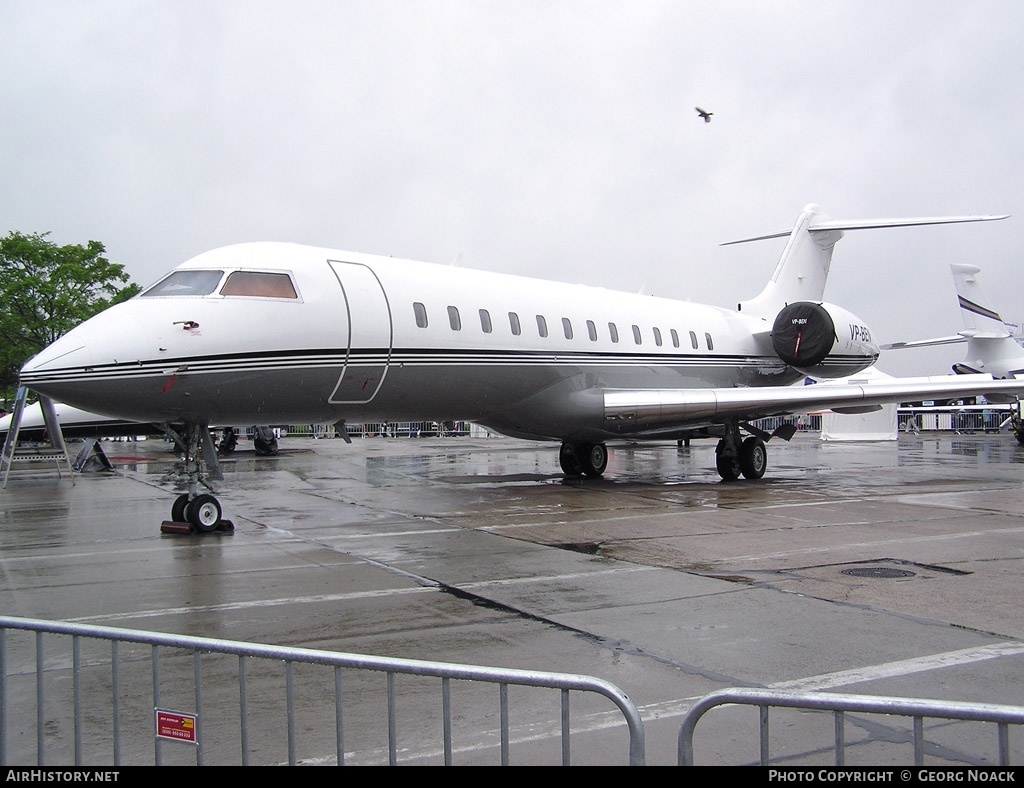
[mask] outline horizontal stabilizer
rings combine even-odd
[[[810,233],[867,229],[876,229],[897,227],[960,223],[1000,220],[1008,218],[1008,213],[999,215],[972,215],[941,217],[929,217],[853,220],[835,220],[822,217],[812,221],[806,229]],[[730,245],[790,236],[793,228],[765,235],[726,242],[719,245]]]

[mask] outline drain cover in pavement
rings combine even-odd
[[[862,567],[841,570],[843,574],[859,577],[870,578],[890,578],[913,577],[915,573],[907,570],[884,567]]]

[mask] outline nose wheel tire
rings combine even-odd
[[[195,497],[188,505],[186,509],[186,520],[199,531],[206,533],[216,530],[220,524],[222,512],[220,504],[215,497],[209,494],[202,494]]]
[[[171,521],[179,523],[187,522],[186,515],[186,510],[189,500],[188,493],[178,496],[172,505],[171,510]]]

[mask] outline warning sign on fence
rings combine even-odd
[[[155,714],[156,734],[158,738],[168,739],[193,744],[197,743],[196,734],[197,715],[171,711],[157,708]]]

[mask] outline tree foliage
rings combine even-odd
[[[10,400],[17,385],[19,369],[30,357],[83,321],[113,304],[129,298],[142,288],[130,282],[123,266],[106,260],[104,244],[94,240],[82,245],[59,246],[46,239],[49,233],[25,234],[13,231],[0,240],[0,400]]]

